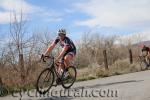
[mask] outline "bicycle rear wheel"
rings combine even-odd
[[[47,68],[43,70],[40,74],[37,81],[36,86],[37,92],[41,93],[39,94],[43,94],[47,93],[52,86],[54,81],[54,72],[49,68]]]
[[[68,89],[73,85],[76,80],[76,78],[77,72],[75,67],[73,66],[71,66],[67,68],[63,71],[61,79],[61,81],[63,88]],[[67,72],[68,74],[68,75],[66,78],[65,76]]]

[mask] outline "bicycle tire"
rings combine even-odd
[[[36,85],[36,89],[38,93],[43,94],[47,93],[49,91],[53,84],[54,80],[54,74],[53,70],[50,69],[52,68],[47,68],[43,70],[40,74],[37,80]],[[41,79],[43,74],[47,72],[48,72],[46,76],[45,79],[49,73],[53,76],[49,79],[51,79],[51,83],[49,84],[47,85],[49,85],[47,89],[43,91],[39,89],[41,88],[39,86],[40,82],[40,78]],[[45,80],[44,78],[44,83],[45,81]],[[43,82],[42,85],[44,84]],[[44,86],[43,88],[45,88]]]
[[[62,77],[61,77],[61,83],[63,88],[68,89],[74,84],[75,81],[76,81],[76,75],[77,75],[77,71],[76,71],[76,68],[74,66],[71,66],[64,70],[62,74]],[[68,70],[69,75],[71,74],[69,72],[72,68],[74,72],[74,77],[70,76],[69,77],[72,77],[72,82],[67,82],[67,83],[65,81],[69,81],[69,78],[66,79],[64,79],[64,75],[65,75],[66,70]],[[69,83],[70,83],[70,84]],[[68,84],[69,84],[69,85]],[[68,85],[68,86],[67,86]]]
[[[0,89],[0,97],[3,97],[9,94],[8,90],[6,89],[8,88],[2,87]]]

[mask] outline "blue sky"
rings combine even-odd
[[[17,14],[17,18],[19,18],[19,16],[21,9],[22,9],[25,21],[27,19],[28,31],[31,32],[31,33],[36,30],[41,31],[47,29],[48,29],[53,32],[55,32],[60,28],[66,28],[69,34],[69,36],[76,40],[80,39],[81,35],[86,32],[90,30],[94,32],[98,32],[105,35],[105,34],[109,35],[116,34],[124,37],[125,38],[134,35],[138,34],[142,34],[145,35],[145,39],[150,39],[150,34],[149,36],[150,30],[150,0],[0,0],[0,34],[2,38],[4,34],[4,33],[8,31],[10,19],[10,13],[11,15],[13,11]]]

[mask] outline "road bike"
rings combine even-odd
[[[72,66],[70,66],[64,69],[61,75],[60,74],[59,72],[58,74],[58,70],[59,64],[57,64],[61,62],[55,63],[55,58],[52,56],[44,56],[40,58],[43,60],[41,61],[46,62],[45,58],[46,59],[50,59],[52,62],[52,63],[47,65],[47,69],[46,67],[40,74],[37,80],[36,84],[36,88],[37,92],[41,93],[39,94],[44,94],[48,92],[52,86],[55,86],[56,88],[56,86],[61,84],[63,88],[68,89],[73,85],[76,80],[77,70],[76,72],[76,67]],[[67,78],[66,76],[67,73]],[[55,81],[55,85],[54,83]],[[65,67],[65,64],[64,65]]]

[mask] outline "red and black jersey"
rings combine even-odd
[[[54,41],[55,44],[59,43],[62,48],[65,46],[68,46],[69,48],[67,52],[70,52],[75,51],[76,53],[76,48],[73,42],[69,37],[65,37],[65,39],[63,41],[58,38],[60,37],[57,37]]]
[[[150,48],[148,47],[143,47],[142,49],[142,53],[144,51],[146,51],[150,53]]]

